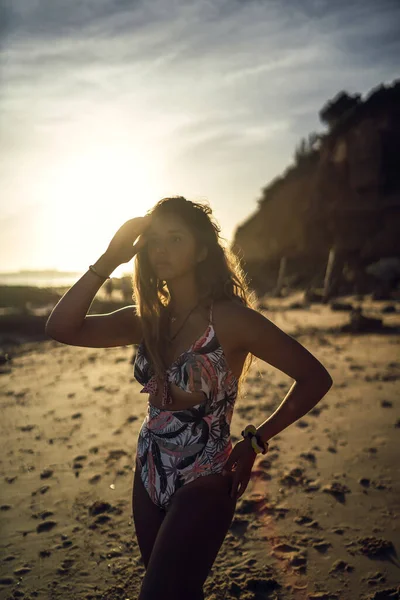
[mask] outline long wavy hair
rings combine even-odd
[[[205,246],[208,251],[205,259],[194,266],[199,299],[199,303],[204,305],[213,300],[228,299],[239,302],[256,310],[256,296],[254,291],[249,288],[248,281],[239,259],[226,245],[221,243],[220,228],[212,215],[212,210],[209,206],[188,200],[181,196],[162,198],[152,209],[145,214],[159,217],[167,214],[179,216],[194,236],[197,252]],[[162,354],[162,348],[167,344],[166,327],[164,318],[170,297],[166,281],[157,278],[149,262],[146,245],[144,245],[135,256],[132,280],[133,294],[137,314],[141,317],[145,348],[155,374],[163,378],[167,366]],[[238,392],[241,396],[243,382],[255,357],[250,352],[246,358],[239,380]]]

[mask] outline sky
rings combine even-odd
[[[116,230],[127,220],[142,215],[160,199],[175,194],[210,205],[227,245],[232,242],[236,228],[256,211],[264,187],[292,164],[295,146],[312,131],[327,131],[317,115],[322,106],[342,90],[366,96],[376,85],[393,82],[399,75],[400,36],[400,2],[388,0],[263,0],[28,0],[1,0],[0,17],[0,271],[7,272],[23,269],[59,269],[85,272],[105,251]],[[114,276],[130,270],[130,262],[114,270]]]

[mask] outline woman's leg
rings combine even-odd
[[[214,474],[200,477],[179,489],[172,498],[165,518],[158,533],[144,579],[138,600],[189,600],[199,600],[203,598],[203,585],[210,571],[231,524],[236,506],[236,500],[229,495],[233,474],[225,477]]]
[[[167,513],[153,503],[140,477],[139,468],[136,466],[134,477],[132,501],[132,508],[136,534],[141,555],[146,569],[148,565],[155,540],[157,536],[160,527]]]

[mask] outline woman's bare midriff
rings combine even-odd
[[[205,394],[202,392],[186,392],[171,382],[170,388],[171,396],[173,400],[173,404],[169,404],[164,407],[162,405],[162,385],[158,385],[158,391],[157,395],[149,394],[149,403],[163,410],[183,410],[204,402],[206,398]]]

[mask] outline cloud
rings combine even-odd
[[[2,189],[18,180],[18,194],[32,199],[38,197],[24,177],[27,171],[37,180],[48,181],[50,162],[64,163],[80,152],[91,152],[97,144],[117,148],[120,142],[136,151],[153,148],[169,177],[165,186],[208,180],[228,182],[234,176],[236,188],[261,187],[287,166],[301,137],[324,128],[317,115],[321,107],[341,90],[365,94],[381,82],[391,82],[398,74],[400,4],[390,0],[338,0],[334,2],[323,0],[209,0],[205,3],[192,0],[28,0],[9,0],[2,3],[2,55],[0,69],[0,148],[7,168],[0,172]],[[16,192],[9,193],[8,202],[16,202]]]
[[[396,33],[400,15],[400,7],[394,2],[352,1],[330,3],[324,0],[290,1],[284,4],[276,0],[262,1],[214,0],[206,4],[183,1],[154,0],[150,2],[119,0],[71,0],[67,3],[53,0],[14,0],[6,7],[6,30],[2,69],[3,83],[0,100],[3,113],[15,118],[29,108],[29,113],[22,116],[23,121],[39,119],[53,123],[90,112],[92,104],[111,104],[126,113],[132,108],[137,111],[143,106],[150,112],[176,115],[191,111],[194,124],[204,120],[204,112],[210,121],[209,128],[224,111],[224,103],[236,115],[244,106],[243,119],[231,119],[231,127],[263,125],[266,118],[282,121],[312,111],[316,114],[322,103],[338,91],[338,80],[365,92],[379,72],[382,78],[390,77],[400,46]],[[229,127],[227,121],[217,124],[216,135],[221,127]]]

